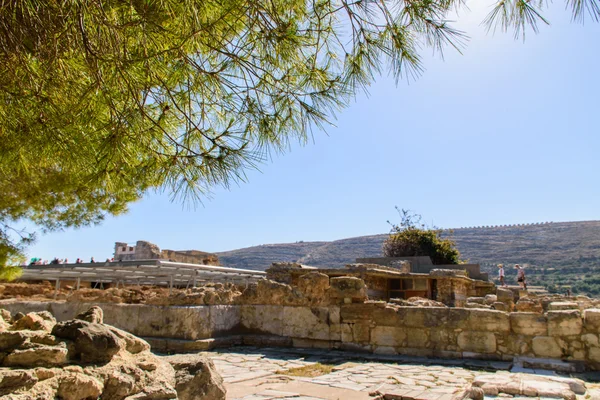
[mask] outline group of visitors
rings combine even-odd
[[[517,270],[517,281],[519,285],[522,289],[527,290],[527,285],[525,275],[525,271],[519,264],[515,264],[514,268]],[[498,264],[499,271],[498,274],[500,282],[504,288],[508,285],[505,282],[505,276],[504,265],[502,264]]]
[[[33,257],[35,258],[31,258],[29,264],[26,263],[26,262],[21,265],[23,266],[27,266],[27,265],[31,266],[36,265],[51,265],[64,264],[68,264],[69,262],[67,258],[63,259],[60,259],[56,257],[49,262],[38,257]],[[83,259],[79,258],[78,257],[74,263],[79,264],[84,263]],[[90,260],[89,262],[91,263],[95,263],[96,262],[93,256]],[[109,259],[107,259],[108,263]]]

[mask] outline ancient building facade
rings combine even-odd
[[[137,241],[135,245],[131,245],[123,242],[115,242],[114,257],[115,261],[153,260],[157,259],[173,261],[174,262],[216,266],[220,265],[218,257],[216,254],[195,250],[162,250],[155,244],[145,241]]]

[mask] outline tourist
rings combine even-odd
[[[519,264],[515,264],[515,269],[517,269],[517,281],[522,289],[527,290],[526,280],[525,276],[525,272],[524,270]]]
[[[91,257],[90,262],[91,263],[95,263],[94,257]]]
[[[503,264],[498,264],[498,268],[499,268],[498,272],[499,280],[503,287],[505,287],[507,286],[505,282],[505,275],[504,268]]]
[[[79,258],[76,259],[76,264],[78,264],[82,263],[82,260]]]

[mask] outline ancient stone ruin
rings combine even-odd
[[[201,367],[183,356],[167,359],[156,358],[149,350],[165,353],[189,353],[240,346],[338,350],[351,354],[371,354],[385,356],[407,356],[436,359],[497,361],[529,368],[546,368],[567,372],[600,370],[600,301],[581,296],[569,298],[496,287],[485,280],[472,279],[465,271],[433,268],[426,273],[413,273],[405,263],[390,267],[373,264],[352,264],[340,269],[323,270],[292,263],[275,263],[266,272],[266,278],[244,284],[214,283],[196,287],[172,287],[128,286],[104,290],[18,283],[0,285],[0,308],[4,309],[0,323],[0,358],[8,378],[1,381],[5,392],[66,393],[65,385],[75,384],[89,391],[91,397],[136,399],[175,396],[186,398],[183,381],[206,381],[206,376],[197,377],[189,371],[212,370],[204,360]],[[485,380],[473,382],[472,395],[495,392]]]
[[[211,361],[200,355],[168,357],[158,357],[150,352],[150,346],[147,342],[113,326],[103,323],[103,310],[98,307],[93,307],[73,318],[57,323],[54,317],[47,311],[11,315],[7,310],[0,310],[0,399],[35,399],[39,400],[60,398],[65,400],[102,399],[112,400],[173,399],[224,399],[225,395],[222,380]]]

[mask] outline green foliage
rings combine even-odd
[[[434,228],[429,229],[423,224],[421,224],[421,217],[407,210],[396,208],[401,218],[401,223],[398,225],[392,224],[392,229],[389,238],[383,243],[383,253],[385,257],[396,257],[429,256],[434,264],[438,265],[445,264],[460,264],[460,254],[454,242],[450,238],[441,238],[442,230]]]
[[[396,78],[418,75],[423,69],[420,52],[431,48],[440,51],[448,45],[460,50],[467,37],[447,22],[448,13],[464,6],[462,0],[354,2],[326,0],[219,1],[203,0],[64,1],[2,0],[0,6],[0,246],[16,250],[24,243],[11,232],[13,225],[28,220],[47,230],[96,224],[106,216],[119,214],[150,190],[165,190],[177,197],[197,199],[216,185],[228,186],[232,181],[244,180],[244,171],[267,159],[272,151],[286,151],[290,140],[306,141],[313,127],[322,128],[356,91],[367,87],[386,65]],[[535,27],[545,3],[531,3],[520,0],[503,0],[488,21],[522,33],[525,26]],[[568,1],[576,18],[589,14],[598,18],[597,0]]]

